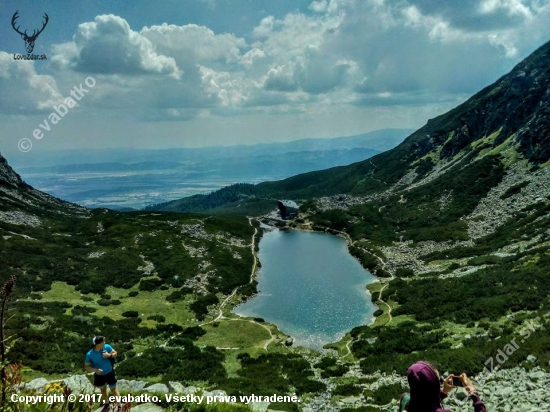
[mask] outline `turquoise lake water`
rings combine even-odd
[[[345,241],[339,237],[327,234],[296,231],[275,231],[265,233],[260,243],[259,258],[262,266],[258,278],[260,293],[235,309],[236,313],[245,316],[261,317],[277,326],[295,339],[295,344],[317,349],[327,343],[337,341],[348,331],[356,326],[369,324],[372,320],[372,314],[377,308],[371,302],[371,297],[365,286],[374,280],[374,276],[364,269],[356,259],[349,254]]]

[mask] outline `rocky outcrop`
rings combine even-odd
[[[94,388],[90,381],[86,376],[82,375],[75,375],[64,379],[61,381],[63,384],[71,389],[73,393],[92,393],[94,390]]]
[[[151,393],[167,393],[169,392],[169,388],[165,385],[161,383],[157,383],[149,386],[143,389],[143,391]]]
[[[465,218],[467,222],[469,236],[474,239],[480,238],[488,235],[492,233],[499,227],[503,225],[516,214],[528,209],[534,204],[547,201],[550,197],[550,168],[545,168],[532,173],[524,171],[519,164],[510,168],[505,177],[499,185],[490,190],[487,196],[481,200],[473,212]],[[517,192],[507,196],[506,192],[515,187],[518,187]],[[526,185],[519,189],[519,185]]]
[[[19,174],[18,174],[9,166],[7,161],[5,157],[0,154],[0,184],[8,185],[17,188],[32,188],[22,180]]]
[[[146,385],[146,382],[134,380],[127,380],[122,379],[118,380],[118,385],[119,391],[124,392],[131,392],[129,393],[141,392]]]
[[[538,412],[547,410],[550,403],[550,392],[548,388],[550,384],[550,374],[536,367],[529,371],[522,368],[518,367],[511,369],[498,371],[489,375],[480,375],[476,377],[478,391],[486,404],[488,410],[507,412],[515,411]],[[446,406],[456,412],[468,412],[472,410],[471,402],[456,390],[445,402]]]
[[[0,155],[0,201],[8,207],[21,208],[27,210],[30,208],[40,209],[41,211],[48,210],[60,215],[88,217],[90,213],[89,209],[67,202],[63,201],[33,188],[22,180],[20,176],[10,167],[6,159]],[[4,214],[1,220],[14,224],[28,224],[27,222],[35,222],[34,220],[22,219],[17,216],[11,216]],[[12,213],[11,211],[6,213]]]

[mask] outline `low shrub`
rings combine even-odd
[[[122,313],[123,318],[124,317],[131,318],[137,318],[139,315],[138,311],[126,311]]]

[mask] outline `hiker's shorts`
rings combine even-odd
[[[117,379],[114,370],[111,370],[110,372],[104,375],[100,375],[94,374],[94,386],[101,388],[107,385],[111,388],[115,388],[117,383]]]

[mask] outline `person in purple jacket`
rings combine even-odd
[[[443,388],[440,387],[440,379],[438,371],[433,366],[426,362],[420,362],[416,363],[409,368],[407,373],[407,377],[410,388],[410,400],[405,410],[409,412],[453,412],[443,408],[441,404],[442,400],[446,398],[450,391],[456,387],[453,384],[453,374],[443,380]],[[486,412],[486,408],[470,379],[464,373],[459,375],[464,387],[473,403],[474,412]]]

